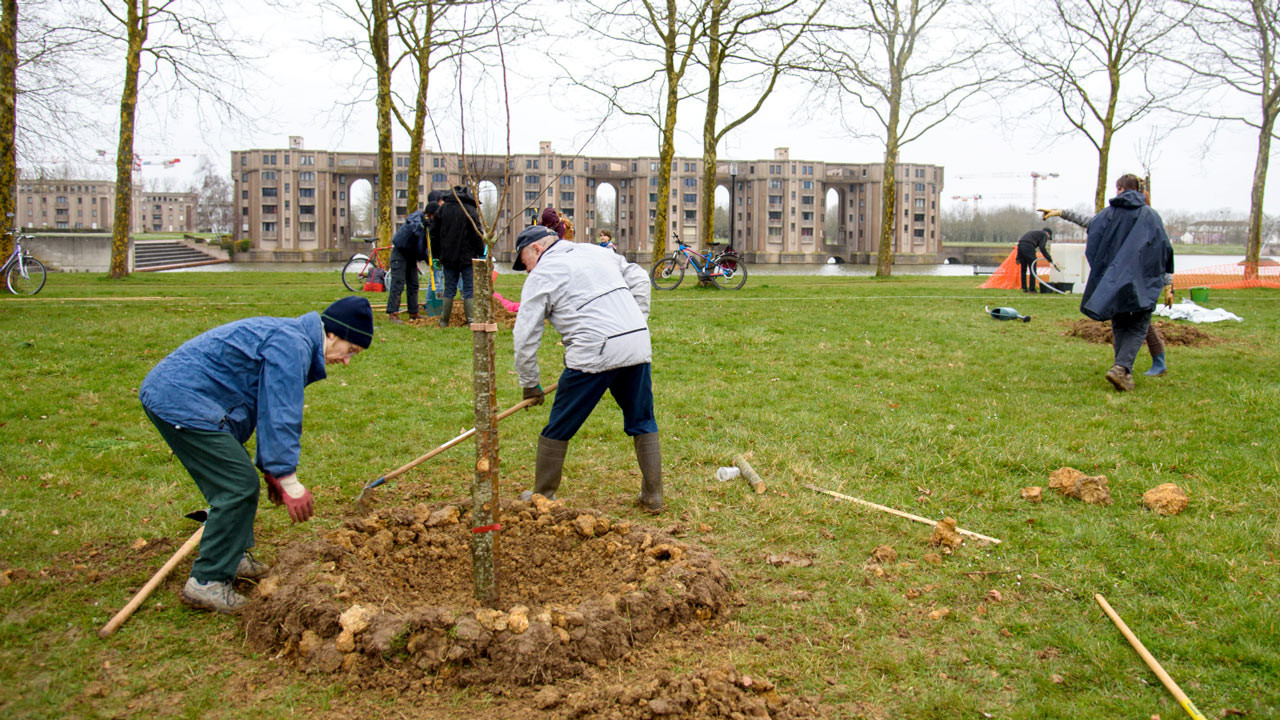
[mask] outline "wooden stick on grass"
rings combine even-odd
[[[805,483],[803,486],[813,491],[847,501],[931,526],[937,526],[937,521],[888,507]],[[956,533],[995,544],[1000,544],[1001,540],[957,527]]]
[[[1101,594],[1095,594],[1094,598],[1147,665],[1156,675],[1164,686],[1173,696],[1186,712],[1194,720],[1206,720],[1205,717],[1162,667],[1109,604]]]
[[[181,561],[194,549],[199,545],[204,529],[203,523],[190,537],[134,596],[99,632],[100,636],[105,638],[110,635],[125,622],[149,595],[161,584],[174,568]]]
[[[748,462],[744,455],[739,454],[734,457],[734,465],[740,469],[742,475],[751,486],[756,494],[762,494],[766,492],[766,486],[763,480]]]

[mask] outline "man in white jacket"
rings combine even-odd
[[[650,513],[663,510],[660,446],[651,385],[651,347],[647,321],[650,303],[650,282],[644,270],[618,254],[594,244],[579,244],[559,239],[554,230],[534,225],[519,233],[513,269],[528,271],[514,330],[515,367],[525,396],[542,402],[543,394],[537,357],[545,319],[560,333],[565,349],[564,366],[549,419],[539,438],[533,490],[520,496],[527,501],[534,492],[552,500],[559,485],[568,444],[608,389],[622,410],[625,432],[633,438],[643,483],[637,502]]]

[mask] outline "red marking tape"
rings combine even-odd
[[[502,527],[500,523],[494,523],[496,524],[478,527],[474,527],[471,531],[475,534],[498,531]]]

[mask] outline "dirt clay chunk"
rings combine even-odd
[[[1167,516],[1179,514],[1186,508],[1189,502],[1187,494],[1178,485],[1171,483],[1164,483],[1144,492],[1143,501],[1145,507],[1161,515]]]
[[[929,546],[938,547],[945,553],[950,553],[953,549],[958,547],[964,542],[963,538],[956,529],[957,521],[953,518],[948,517],[941,520],[936,524],[933,532],[928,542]]]
[[[546,683],[622,657],[666,627],[695,623],[709,625],[723,616],[732,604],[729,577],[710,552],[662,533],[535,496],[543,503],[504,502],[496,576],[499,580],[500,607],[486,609],[473,598],[467,506],[385,508],[351,521],[321,539],[286,547],[242,617],[246,636],[255,647],[277,653],[309,672],[347,673],[359,686],[409,688],[437,680],[459,685],[494,682]]]
[[[1056,490],[1061,494],[1081,500],[1087,504],[1108,505],[1112,502],[1106,475],[1092,476],[1087,476],[1081,471],[1068,467],[1064,467],[1054,471],[1050,475],[1049,487]]]

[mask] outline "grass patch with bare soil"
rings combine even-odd
[[[0,713],[7,717],[245,717],[306,713],[317,718],[382,717],[727,717],[764,712],[774,717],[1176,717],[1181,711],[1091,599],[1101,591],[1201,709],[1215,718],[1232,709],[1258,718],[1280,715],[1280,544],[1275,429],[1280,426],[1280,291],[1220,291],[1214,299],[1246,321],[1198,329],[1222,342],[1168,346],[1169,376],[1137,379],[1135,392],[1116,394],[1104,379],[1111,350],[1062,334],[1079,319],[1078,299],[977,290],[972,278],[758,277],[735,294],[693,287],[653,295],[654,386],[663,446],[668,510],[655,520],[631,506],[640,477],[616,407],[607,398],[570,445],[559,495],[574,517],[551,518],[548,529],[513,509],[499,545],[510,603],[483,617],[496,628],[522,605],[532,626],[545,609],[563,662],[547,673],[502,650],[419,667],[430,654],[436,616],[412,615],[424,606],[481,619],[464,600],[470,563],[459,539],[419,522],[413,510],[464,506],[476,460],[470,443],[446,452],[376,490],[380,530],[352,504],[362,485],[472,426],[471,331],[388,324],[379,312],[373,348],[308,389],[300,477],[317,495],[317,518],[298,526],[265,501],[257,521],[258,556],[279,566],[276,593],[304,587],[304,572],[323,580],[339,613],[361,603],[422,623],[352,632],[351,667],[327,671],[321,648],[342,634],[325,611],[297,629],[265,599],[241,620],[195,612],[176,602],[188,560],[111,639],[95,633],[196,527],[181,516],[204,502],[137,405],[137,384],[160,358],[204,329],[245,316],[315,311],[342,294],[336,273],[143,274],[121,282],[57,273],[36,298],[0,302]],[[679,564],[663,558],[633,566],[604,551],[643,528],[714,560],[730,579],[716,612],[652,625],[615,655],[584,656],[557,634],[554,613],[607,597],[624,620],[625,597]],[[529,488],[545,406],[518,413],[499,425],[503,498]],[[999,546],[967,539],[948,554],[928,544],[934,528],[813,493],[807,483],[1001,539]],[[1063,466],[1106,478],[1111,504],[1086,504],[1046,491],[1038,504],[1020,494]],[[519,401],[507,330],[498,333],[499,408]],[[1143,507],[1143,493],[1166,482],[1186,491],[1186,508],[1166,517]],[[720,483],[714,470],[747,452],[769,489],[758,496],[742,478]],[[543,345],[544,386],[560,371],[562,351],[549,331]],[[1031,324],[995,322],[982,306],[1010,305],[1037,318]],[[588,538],[570,525],[580,514],[608,518],[610,530]],[[684,591],[660,579],[650,585],[680,608]],[[497,290],[518,301],[522,277],[501,276]],[[618,572],[574,596],[567,587]],[[414,667],[381,683],[375,669]]]

